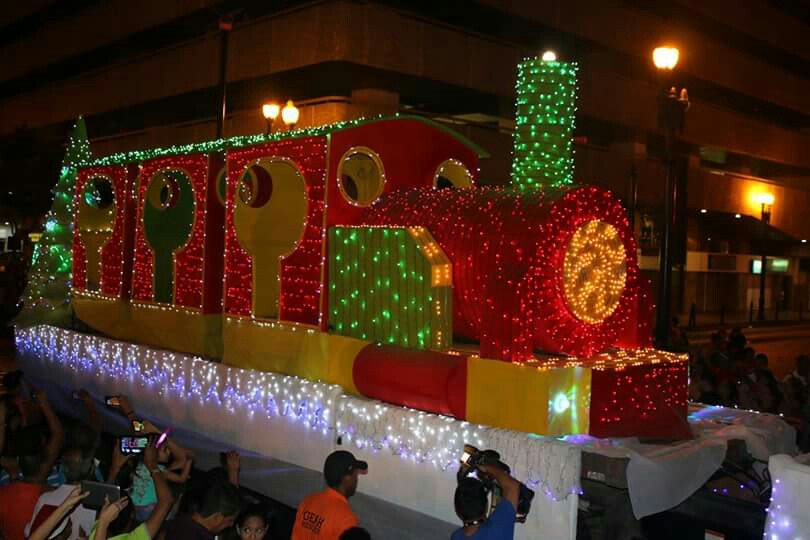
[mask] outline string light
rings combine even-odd
[[[252,425],[261,421],[280,422],[301,426],[304,430],[331,437],[333,441],[375,453],[387,452],[409,462],[443,471],[455,471],[465,443],[500,450],[504,461],[513,465],[513,470],[527,485],[555,501],[580,492],[579,478],[580,448],[556,439],[481,426],[447,417],[381,403],[344,394],[339,386],[270,373],[234,368],[197,357],[47,326],[39,326],[18,331],[15,337],[17,349],[26,363],[37,363],[29,367],[63,375],[73,380],[91,380],[106,393],[119,392],[123,388],[135,397],[142,396],[203,408],[206,417],[231,426],[248,418]]]
[[[28,273],[26,287],[20,299],[22,310],[15,320],[17,326],[26,326],[44,320],[57,324],[68,324],[71,316],[69,308],[71,280],[74,203],[73,196],[78,170],[90,161],[91,155],[84,119],[79,117],[73,127],[68,140],[58,179],[52,191],[53,199],[52,207],[45,217],[45,230],[34,248],[30,269]]]
[[[576,109],[576,75],[578,68],[576,63],[559,62],[544,54],[543,58],[529,58],[518,64],[516,114],[516,125],[514,135],[514,151],[512,173],[513,184],[522,189],[565,186],[573,183],[573,168],[574,164],[572,139]]]
[[[405,228],[387,227],[334,227],[329,230],[329,301],[330,323],[338,334],[419,349],[442,349],[448,346],[452,333],[451,304],[452,295],[451,265],[428,231],[420,227]]]
[[[198,309],[202,308],[204,295],[213,293],[212,284],[204,282],[207,212],[209,161],[206,155],[174,156],[150,160],[140,164],[136,203],[135,244],[133,275],[133,298],[141,303],[157,302]],[[167,190],[166,201],[150,201],[154,191],[159,198],[162,186]],[[157,257],[162,257],[166,261],[157,265]],[[172,210],[180,206],[180,215]],[[156,251],[155,243],[163,247]],[[171,201],[171,207],[164,204]],[[172,189],[178,191],[172,195]]]
[[[768,540],[801,540],[807,538],[805,534],[810,524],[806,511],[806,478],[807,474],[804,470],[806,466],[799,464],[790,455],[772,455],[768,461],[768,469],[772,479],[770,499],[770,503],[766,511],[765,527],[763,537]]]
[[[625,250],[618,232],[612,225],[597,221],[591,221],[578,228],[571,239],[564,257],[563,268],[564,290],[567,307],[580,319],[591,324],[597,324],[603,321],[614,311],[618,304],[625,285],[626,273]]]
[[[327,141],[324,136],[300,137],[281,140],[277,134],[272,142],[250,147],[230,149],[227,154],[228,178],[226,200],[224,286],[224,312],[232,316],[256,317],[253,307],[254,283],[253,258],[240,243],[234,223],[235,195],[242,175],[249,166],[269,156],[281,156],[295,163],[306,183],[307,211],[303,225],[304,233],[293,252],[280,259],[278,313],[279,320],[319,325],[322,287],[325,200],[324,195],[326,167]]]
[[[616,344],[620,335],[632,326],[640,289],[635,244],[621,203],[608,192],[594,187],[562,190],[522,190],[514,188],[481,188],[465,190],[407,189],[384,195],[366,213],[363,223],[375,226],[425,227],[452,263],[453,303],[454,335],[480,341],[482,357],[518,361],[531,360],[535,348],[553,352],[590,356]],[[595,324],[579,319],[570,309],[566,298],[563,265],[571,239],[579,228],[592,221],[599,221],[615,229],[618,240],[612,240],[615,254],[622,253],[625,270],[624,287],[611,314]],[[599,289],[595,295],[613,298],[615,291]],[[598,282],[593,287],[614,287],[614,281]]]
[[[27,358],[34,359],[50,372],[58,369],[71,378],[79,375],[107,383],[116,388],[128,383],[134,387],[130,393],[134,396],[146,395],[164,399],[169,398],[188,403],[208,406],[207,412],[214,415],[225,409],[228,415],[282,419],[319,431],[325,436],[334,430],[334,408],[341,391],[339,386],[270,373],[234,368],[197,357],[47,326],[38,326],[18,331],[15,337],[17,350]]]
[[[325,125],[273,133],[268,135],[260,134],[233,137],[183,145],[176,145],[167,147],[124,152],[98,158],[90,162],[88,166],[103,166],[142,162],[161,157],[181,155],[219,153],[223,153],[229,150],[247,147],[253,147],[271,142],[288,141],[293,139],[323,136],[333,132],[377,121],[384,117],[379,116],[371,118],[363,118],[337,122]]]
[[[74,233],[72,259],[73,263],[73,289],[98,293],[107,297],[122,298],[129,292],[131,275],[132,261],[131,256],[127,256],[126,236],[132,232],[126,230],[131,209],[130,192],[132,180],[132,172],[125,166],[92,166],[80,170],[76,182],[75,200],[81,205],[86,205],[83,195],[87,183],[99,179],[109,182],[113,197],[112,212],[112,229],[105,241],[99,242],[93,253],[88,253],[82,234],[85,230],[93,234],[94,223],[85,221],[81,210],[74,211]],[[98,265],[100,274],[100,284],[88,283],[89,265]]]

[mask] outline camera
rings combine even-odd
[[[500,487],[494,479],[478,470],[478,465],[494,466],[511,475],[511,470],[509,466],[501,461],[499,453],[490,449],[481,451],[473,446],[465,444],[463,453],[460,459],[461,464],[457,474],[458,482],[469,476],[476,476],[484,485],[490,496],[490,507],[488,516],[497,505],[501,497]],[[534,491],[530,489],[520,482],[519,495],[515,521],[519,523],[524,523],[530,510],[532,501],[535,495]]]

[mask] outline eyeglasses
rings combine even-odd
[[[266,531],[268,527],[251,528],[247,527],[241,528],[237,526],[237,532],[240,534],[244,534],[249,536],[254,535],[263,535]]]

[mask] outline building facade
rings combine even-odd
[[[279,1],[172,0],[136,2],[114,0],[62,3],[51,0],[34,0],[9,7],[0,16],[0,49],[5,67],[0,73],[0,138],[11,138],[23,128],[44,141],[58,141],[77,114],[86,117],[94,155],[215,139],[224,64],[226,104],[223,136],[263,132],[262,102],[294,100],[301,110],[300,127],[365,116],[403,112],[427,115],[458,130],[488,150],[493,157],[481,163],[481,178],[497,185],[510,181],[516,67],[519,59],[551,48],[562,58],[580,62],[575,177],[580,182],[609,188],[623,199],[634,220],[645,271],[655,280],[661,226],[664,177],[662,136],[656,122],[656,101],[663,84],[651,62],[651,50],[662,43],[678,45],[682,55],[674,83],[688,88],[691,104],[677,147],[679,175],[679,264],[675,276],[675,307],[681,311],[744,313],[758,300],[759,275],[753,260],[767,253],[766,305],[771,319],[778,309],[798,313],[810,302],[805,256],[810,257],[810,222],[805,216],[810,200],[810,54],[808,18],[790,2],[673,0],[664,2],[532,0],[426,1]],[[769,225],[763,225],[759,195],[773,195]],[[0,199],[0,205],[13,206],[13,199]]]

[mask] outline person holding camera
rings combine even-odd
[[[456,513],[463,522],[463,526],[452,533],[451,540],[509,540],[513,538],[521,484],[502,467],[495,464],[480,463],[476,467],[478,474],[484,475],[500,486],[501,498],[493,512],[487,517],[488,497],[489,490],[481,479],[470,476],[460,479],[455,492],[454,501]]]

